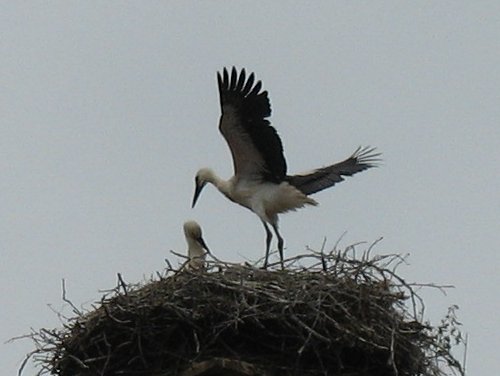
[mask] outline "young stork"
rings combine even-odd
[[[188,247],[188,254],[189,260],[187,266],[187,268],[196,270],[203,269],[205,262],[206,254],[205,249],[208,253],[209,250],[205,242],[202,237],[202,232],[201,228],[197,222],[191,220],[186,222],[185,222],[183,227],[186,240]]]
[[[272,234],[269,225],[273,228],[277,238],[280,260],[283,267],[283,239],[278,230],[278,214],[304,207],[306,205],[317,205],[316,201],[308,196],[344,180],[344,176],[349,176],[375,166],[380,153],[375,153],[375,148],[359,148],[348,158],[341,162],[303,174],[295,175],[287,175],[287,167],[280,138],[275,130],[266,119],[272,114],[267,91],[261,91],[262,85],[260,80],[254,84],[254,73],[250,74],[247,80],[244,68],[239,74],[233,66],[230,77],[225,67],[222,74],[217,73],[221,109],[222,113],[219,124],[219,129],[229,145],[233,160],[234,176],[227,180],[220,179],[210,168],[203,168],[198,171],[195,178],[195,189],[192,205],[194,207],[202,190],[207,183],[211,183],[230,200],[253,211],[263,223],[266,233],[266,248],[264,268],[267,267]]]

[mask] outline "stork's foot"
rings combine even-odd
[[[269,250],[269,245],[266,250],[264,262],[262,269],[266,270],[268,266],[269,253],[270,253]]]
[[[282,238],[281,238],[278,233],[278,248],[280,259],[281,269],[283,270],[285,269],[284,262],[284,254],[283,250],[284,246],[284,242]]]

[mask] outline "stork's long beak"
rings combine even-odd
[[[197,180],[196,183],[195,190],[192,202],[192,207],[193,209],[197,201],[204,186],[204,184],[199,184]]]
[[[197,240],[202,247],[210,254],[210,251],[203,238],[200,236]]]

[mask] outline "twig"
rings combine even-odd
[[[73,310],[74,313],[79,316],[83,314],[82,313],[68,298],[67,300],[66,294],[65,279],[62,279],[62,300],[68,304],[70,305]]]

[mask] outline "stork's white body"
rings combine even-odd
[[[359,148],[347,159],[339,163],[318,169],[306,174],[288,176],[286,172],[287,168],[281,141],[276,131],[266,119],[272,113],[266,91],[261,91],[262,84],[259,80],[254,84],[253,72],[247,79],[244,68],[239,75],[233,67],[230,78],[225,68],[222,75],[218,74],[218,83],[222,113],[219,128],[229,146],[233,160],[235,175],[228,180],[220,179],[211,169],[201,168],[196,175],[196,188],[192,204],[193,208],[201,191],[207,183],[212,184],[230,200],[243,206],[254,212],[261,220],[266,231],[266,254],[264,266],[267,266],[270,244],[272,237],[268,224],[272,226],[278,240],[278,248],[283,266],[283,240],[278,231],[278,214],[301,208],[307,205],[317,205],[317,202],[308,195],[332,186],[343,180],[343,176],[350,176],[373,166],[379,154],[373,153],[373,148]]]
[[[264,221],[270,224],[277,223],[279,214],[298,209],[308,205],[318,205],[314,199],[308,197],[287,182],[283,182],[278,184],[269,182],[259,184],[254,182],[239,182],[238,186],[244,186],[238,190],[250,192],[247,199],[248,205],[243,204],[259,216]],[[245,187],[246,183],[249,186]]]
[[[235,176],[226,181],[220,178],[210,169],[205,168],[198,171],[198,177],[212,184],[230,200],[250,210],[259,216],[261,220],[270,224],[277,223],[278,219],[277,215],[283,213],[296,210],[307,205],[319,205],[315,200],[307,196],[287,182],[282,182],[278,184],[271,182],[262,182],[256,179],[239,179]]]

